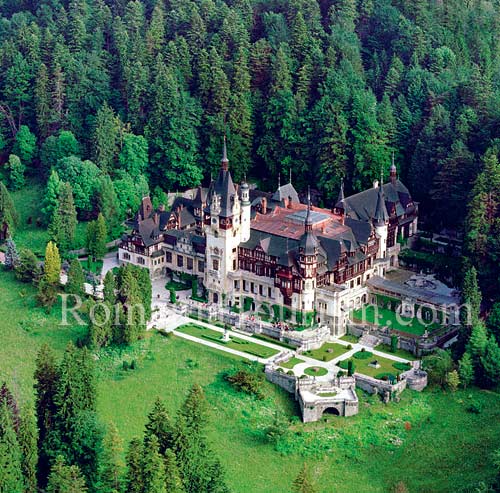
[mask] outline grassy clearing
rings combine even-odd
[[[325,343],[318,349],[303,352],[305,353],[303,354],[318,360],[327,362],[333,360],[331,359],[337,358],[343,354],[349,351],[346,346],[340,344],[334,343]]]
[[[430,332],[440,327],[440,324],[434,323],[427,326],[423,324],[416,318],[409,318],[398,315],[394,312],[385,308],[377,307],[377,308],[371,305],[368,305],[363,308],[353,311],[352,316],[353,320],[361,322],[373,324],[385,327],[386,326],[399,331],[416,335],[423,335],[426,330]]]
[[[259,344],[235,337],[231,336],[229,342],[224,342],[222,339],[222,333],[208,328],[193,324],[187,324],[176,329],[176,330],[198,338],[208,340],[229,348],[250,354],[262,358],[268,358],[277,354],[280,351]]]
[[[352,344],[355,344],[359,342],[359,337],[350,334],[346,334],[346,335],[340,337],[341,340],[348,342]]]
[[[71,316],[68,320],[72,325],[65,327],[60,326],[61,318],[61,307],[55,306],[50,314],[36,305],[35,295],[37,291],[31,285],[23,284],[17,281],[12,272],[0,271],[0,381],[6,381],[11,384],[22,401],[32,399],[32,378],[36,353],[43,343],[49,343],[56,351],[61,353],[70,340],[74,341],[85,334],[87,328],[77,326]]]
[[[378,344],[374,349],[378,351],[382,352],[406,359],[410,361],[416,360],[417,358],[414,354],[406,350],[402,349],[398,349],[394,352],[391,351],[389,345],[382,344]]]
[[[294,365],[295,367],[296,365],[304,362],[305,361],[299,358],[293,357],[284,363],[281,363],[280,366],[287,369],[293,369]]]
[[[394,365],[396,362],[376,355],[372,355],[371,357],[362,359],[356,358],[353,359],[355,367],[355,372],[372,377],[376,377],[382,374],[387,373],[395,376],[402,371],[395,368]],[[378,369],[368,365],[376,360],[380,366]],[[339,366],[342,368],[347,369],[347,360],[343,360]],[[360,355],[361,353],[355,353]]]
[[[35,182],[31,182],[20,191],[10,192],[19,216],[19,222],[14,235],[14,239],[17,245],[18,249],[25,248],[31,249],[38,257],[42,258],[45,252],[45,248],[48,241],[48,234],[45,226],[36,226],[42,219],[41,209],[45,192],[45,188],[40,184]],[[86,229],[87,223],[79,221],[76,231],[74,249],[85,247]]]

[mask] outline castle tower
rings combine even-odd
[[[226,275],[238,268],[238,248],[242,235],[242,207],[229,170],[229,161],[227,156],[226,139],[224,138],[223,150],[220,169],[216,180],[211,187],[209,200],[210,220],[205,222],[206,250],[205,286],[208,290],[210,295],[210,301],[221,305],[226,298],[226,294],[232,291],[231,281]],[[248,218],[248,229],[250,223]]]
[[[387,245],[389,216],[388,215],[386,207],[382,179],[378,188],[378,194],[376,207],[373,219],[373,223],[376,233],[379,238],[379,250],[377,256],[380,259],[386,257]]]
[[[304,313],[311,312],[314,310],[314,306],[316,283],[317,259],[319,244],[317,239],[313,231],[313,223],[311,215],[311,210],[310,193],[308,193],[308,205],[304,227],[304,233],[300,239],[299,250],[299,261],[301,273],[303,279],[303,283],[301,295],[301,304],[298,308]]]

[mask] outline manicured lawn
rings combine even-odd
[[[354,344],[359,342],[359,337],[349,334],[347,334],[345,335],[340,337],[341,340]]]
[[[397,369],[393,366],[396,362],[376,355],[372,355],[371,357],[365,359],[353,358],[354,363],[355,367],[355,372],[374,377],[383,373],[389,373],[395,376],[403,371]],[[380,367],[375,368],[368,365],[375,360],[379,363]],[[343,360],[341,368],[345,367],[347,370],[347,360]]]
[[[304,374],[311,376],[322,376],[327,375],[328,371],[326,368],[320,367],[309,367],[304,370]]]
[[[268,347],[232,336],[231,335],[229,343],[222,340],[222,333],[205,327],[193,324],[188,324],[175,329],[178,331],[203,339],[208,340],[232,349],[240,351],[263,358],[268,358],[277,354],[279,351]]]
[[[291,369],[298,364],[303,362],[305,361],[299,358],[293,357],[291,359],[284,363],[281,363],[280,366],[284,368]]]
[[[331,359],[337,358],[349,350],[347,347],[336,343],[325,343],[318,349],[304,352],[304,355],[311,357],[318,360],[327,362],[333,360]]]
[[[390,346],[383,344],[379,344],[379,345],[374,348],[374,349],[378,351],[383,352],[390,354],[412,361],[416,359],[418,358],[412,353],[403,349],[397,349],[395,352],[391,352],[390,347]]]
[[[410,318],[399,316],[394,312],[385,308],[377,307],[377,308],[371,305],[366,305],[364,308],[352,311],[352,316],[353,320],[377,325],[382,326],[388,326],[393,329],[404,332],[417,335],[423,335],[425,331],[431,332],[441,326],[436,323],[425,326],[416,318]],[[378,310],[378,318],[376,318],[376,313]]]

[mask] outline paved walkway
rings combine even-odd
[[[294,366],[292,370],[297,377],[303,374],[305,369],[311,367],[319,367],[324,368],[328,371],[327,375],[314,377],[319,381],[327,381],[336,375],[341,369],[337,366],[336,362],[350,358],[357,352],[364,349],[379,357],[399,362],[408,363],[406,359],[371,348],[358,343],[353,344],[337,338],[331,338],[329,342],[335,343],[345,347],[351,345],[352,349],[328,362],[321,361],[285,348],[277,344],[259,339],[234,330],[228,330],[230,336],[246,340],[256,344],[277,350],[278,354],[268,358],[260,358],[241,351],[238,351],[210,341],[192,336],[176,330],[180,326],[191,323],[206,327],[223,335],[224,329],[218,326],[202,321],[192,319],[174,312],[165,301],[153,301],[153,317],[148,327],[172,333],[179,337],[247,359],[265,364],[274,362],[275,358],[287,352],[304,361]]]

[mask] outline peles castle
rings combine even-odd
[[[344,335],[350,310],[368,302],[369,291],[368,280],[377,276],[384,278],[387,269],[398,264],[399,238],[408,238],[417,232],[418,206],[412,199],[408,189],[398,180],[396,167],[392,164],[389,183],[374,182],[374,187],[346,198],[342,186],[337,202],[328,210],[301,203],[292,182],[282,185],[272,194],[253,189],[246,182],[236,186],[231,178],[225,143],[218,178],[207,188],[198,187],[190,198],[176,197],[170,210],[161,207],[154,211],[150,197],[144,198],[135,217],[126,223],[132,231],[123,238],[118,254],[120,263],[131,263],[148,268],[154,280],[171,274],[198,278],[208,302],[237,311],[263,312],[265,307],[277,318],[283,318],[299,325],[319,324],[328,326],[332,335]]]

